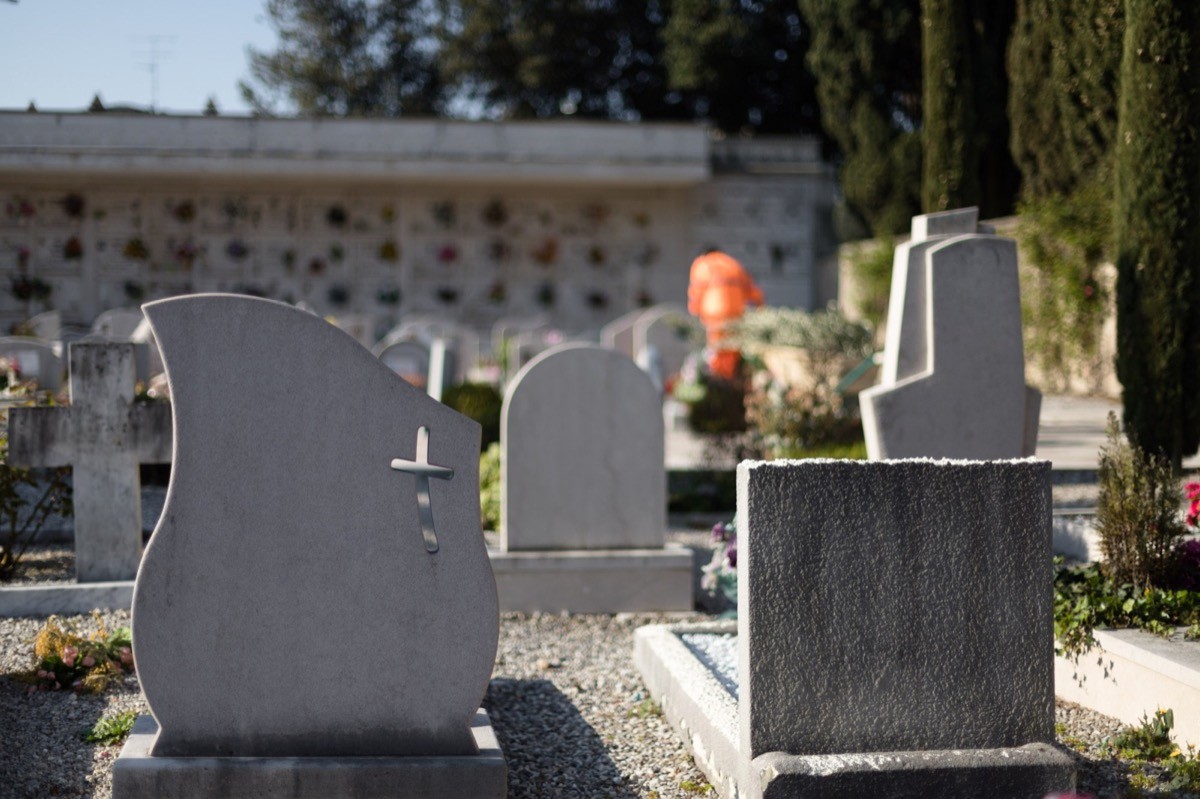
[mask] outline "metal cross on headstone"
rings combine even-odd
[[[393,459],[390,465],[391,469],[415,475],[419,515],[426,549],[432,554],[438,551],[438,544],[432,511],[429,478],[448,480],[454,477],[454,470],[448,467],[430,464],[428,460],[428,448],[429,430],[423,426],[417,429],[416,460],[409,460],[398,458]]]
[[[76,577],[79,582],[126,580],[135,578],[142,552],[139,463],[171,463],[172,437],[171,406],[165,403],[134,404],[134,345],[125,343],[75,343],[69,346],[69,377],[71,406],[14,408],[8,412],[9,460],[13,465],[32,467],[72,466],[74,488]]]

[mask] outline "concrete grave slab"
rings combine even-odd
[[[495,588],[480,527],[478,490],[479,426],[405,383],[345,333],[315,317],[281,303],[231,295],[197,295],[147,304],[146,309],[165,357],[175,416],[177,446],[167,504],[139,570],[133,605],[134,653],[141,687],[160,729],[114,768],[115,799],[156,795],[160,781],[187,787],[189,772],[201,787],[226,791],[216,776],[236,781],[246,795],[323,795],[344,787],[372,797],[383,779],[401,779],[438,797],[467,789],[502,797],[506,776],[502,759],[479,751],[478,710],[492,671],[499,629]]]
[[[743,462],[738,468],[739,592],[736,692],[680,639],[684,633],[706,631],[690,624],[644,629],[637,634],[634,659],[669,721],[680,729],[713,784],[725,797],[996,796],[1036,798],[1075,787],[1072,760],[1054,748],[1052,608],[1050,598],[1050,464],[1043,461],[954,462],[925,460],[872,462],[816,461]]]
[[[134,352],[132,344],[75,342],[69,346],[70,406],[15,408],[8,413],[9,459],[14,465],[32,467],[72,466],[74,490],[76,570],[78,582],[99,582],[131,579],[136,574],[142,551],[141,505],[139,463],[170,463],[172,452],[170,405],[134,403]]]

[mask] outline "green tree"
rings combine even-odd
[[[927,212],[977,205],[980,197],[978,136],[974,103],[975,85],[967,0],[921,0],[923,72],[923,167],[921,189],[922,209]]]
[[[838,149],[840,179],[847,210],[876,235],[907,230],[911,216],[919,212],[921,95],[920,0],[799,0],[802,16],[813,34],[806,60],[815,78],[822,125]]]
[[[250,80],[240,83],[244,98],[260,113],[271,113],[280,100],[289,100],[300,114],[318,116],[389,116],[438,113],[445,106],[446,90],[437,62],[436,13],[429,0],[388,0],[382,3],[365,0],[266,0],[267,17],[279,36],[279,46],[273,53],[249,50]]]
[[[1115,238],[1117,269],[1117,373],[1123,387],[1124,421],[1130,438],[1146,453],[1166,456],[1178,471],[1182,458],[1195,452],[1200,441],[1200,309],[1197,258],[1200,248],[1200,7],[1192,0],[1127,0],[1120,82],[1116,161]]]

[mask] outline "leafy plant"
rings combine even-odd
[[[500,530],[501,480],[501,445],[497,442],[489,445],[480,457],[480,489],[481,523],[484,530]]]
[[[147,260],[150,254],[148,248],[143,240],[139,237],[133,237],[126,242],[122,250],[123,256],[132,260]]]
[[[83,736],[86,742],[110,745],[122,743],[129,736],[137,717],[136,711],[126,710],[110,716],[104,716]]]
[[[1061,653],[1074,658],[1094,646],[1093,630],[1098,627],[1138,628],[1160,635],[1169,635],[1179,626],[1200,625],[1200,593],[1188,590],[1137,586],[1131,583],[1117,583],[1104,573],[1098,563],[1065,568],[1059,559],[1054,584],[1054,618],[1055,634]]]
[[[30,692],[39,691],[72,689],[82,693],[100,693],[121,676],[134,670],[130,629],[126,626],[107,630],[98,610],[92,614],[97,628],[86,636],[73,625],[65,624],[56,616],[50,616],[34,639],[34,667],[28,672],[16,676],[19,680],[28,684]]]
[[[854,248],[848,258],[850,270],[856,285],[856,311],[877,330],[886,319],[890,297],[890,289],[895,249],[895,242],[890,236],[860,244]]]
[[[1105,559],[1105,571],[1117,583],[1130,582],[1142,587],[1169,585],[1178,575],[1177,546],[1186,532],[1179,516],[1183,495],[1170,463],[1156,455],[1149,455],[1125,439],[1115,415],[1110,412],[1107,428],[1108,439],[1100,454],[1100,489],[1097,507],[1096,525]]]
[[[501,413],[503,398],[497,389],[491,384],[463,382],[447,388],[443,395],[442,402],[448,406],[479,423],[482,427],[482,436],[481,447],[486,450],[491,444],[499,441]]]
[[[642,719],[652,717],[662,717],[661,707],[652,699],[646,698],[640,701],[635,707],[628,712],[629,717]]]
[[[8,440],[5,426],[0,426],[0,582],[11,580],[25,551],[52,514],[71,516],[73,511],[72,490],[69,480],[70,470],[67,466],[37,473],[29,469],[14,467],[8,461]]]
[[[701,586],[722,610],[725,617],[737,617],[737,535],[735,523],[731,521],[727,523],[718,522],[712,529],[712,541],[717,544],[724,544],[715,548],[710,563],[702,568]]]

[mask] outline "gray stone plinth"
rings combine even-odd
[[[159,730],[152,716],[140,716],[113,769],[113,799],[216,799],[350,799],[384,797],[399,799],[503,799],[506,795],[507,770],[504,756],[485,711],[479,710],[474,718],[471,729],[479,754],[451,756],[378,757],[158,757],[150,754]]]
[[[520,552],[490,551],[492,567],[496,580],[501,610],[528,612],[613,613],[622,612],[684,611],[693,609],[693,556],[690,550],[676,545],[661,549],[629,550],[595,550]]]
[[[44,584],[23,585],[0,588],[0,617],[39,616],[58,614],[83,614],[95,609],[128,609],[131,605],[134,581],[115,581],[111,582]]]
[[[1051,793],[1072,793],[1075,787],[1073,759],[1048,744],[1037,743],[1013,748],[996,749],[816,755],[804,756],[770,753],[755,758],[749,766],[753,776],[743,783],[741,799],[859,799],[866,797],[893,799],[959,799],[963,797],[1002,797],[1006,799],[1042,799]]]
[[[802,461],[744,462],[738,467],[740,747],[747,758],[778,751],[809,755],[855,752],[1009,748],[1054,740],[1050,463],[1030,461]]]

